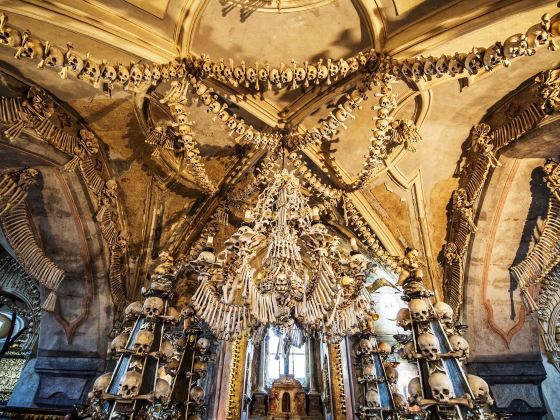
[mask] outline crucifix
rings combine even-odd
[[[278,359],[282,357],[284,364],[283,374],[288,376],[289,372],[289,355],[291,348],[292,343],[290,337],[287,336],[278,341],[278,347],[276,357]]]

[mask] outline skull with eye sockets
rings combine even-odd
[[[136,336],[133,348],[134,353],[139,356],[143,356],[149,352],[152,346],[154,340],[154,336],[153,332],[146,330],[140,330]]]
[[[141,373],[134,371],[127,371],[123,376],[119,385],[118,394],[125,399],[129,399],[134,397],[138,395],[140,388],[142,380]]]
[[[155,318],[159,316],[163,315],[164,309],[164,303],[162,299],[158,297],[154,296],[149,296],[145,301],[143,307],[143,312],[147,319],[151,319]]]
[[[130,73],[128,68],[127,67],[123,65],[119,65],[117,69],[117,78],[120,83],[123,84],[127,83],[130,77]]]
[[[440,352],[438,343],[437,339],[434,334],[428,333],[423,333],[418,336],[418,345],[422,354],[424,358],[431,361],[439,359]]]
[[[451,381],[445,374],[440,372],[436,372],[429,376],[428,381],[429,386],[431,390],[433,396],[435,400],[441,403],[448,403],[450,399],[455,397]]]

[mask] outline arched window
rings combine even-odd
[[[267,341],[266,368],[267,379],[266,383],[269,388],[273,381],[279,378],[285,371],[284,344],[282,338],[276,335],[272,328],[269,328],[267,335]],[[308,385],[307,364],[307,354],[305,342],[301,347],[290,346],[287,354],[288,358],[288,373],[293,375],[304,387]]]

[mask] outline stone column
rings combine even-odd
[[[268,336],[265,336],[259,346],[259,352],[257,372],[257,382],[255,391],[253,394],[253,400],[251,410],[251,414],[254,416],[266,416],[266,404],[267,394],[265,388],[265,378],[266,360],[268,344]]]
[[[319,416],[322,414],[321,405],[321,395],[318,389],[317,382],[317,374],[316,363],[317,351],[314,338],[308,338],[307,341],[306,351],[307,365],[307,373],[309,380],[308,405],[308,411],[310,416]]]
[[[265,393],[265,379],[266,357],[266,349],[268,346],[268,336],[265,336],[262,341],[259,347],[259,356],[258,365],[257,382],[255,392],[258,393]]]

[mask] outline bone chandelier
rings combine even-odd
[[[253,210],[246,210],[245,222],[225,243],[225,249],[216,256],[212,248],[212,237],[210,237],[206,248],[191,265],[199,274],[200,285],[192,300],[197,315],[205,321],[219,339],[232,340],[245,336],[257,336],[270,324],[280,333],[291,338],[293,344],[300,345],[304,335],[318,332],[329,342],[337,342],[358,327],[360,319],[373,314],[365,282],[374,266],[358,251],[355,239],[351,240],[352,251],[348,252],[320,221],[318,208],[311,209],[301,191],[299,180],[282,165],[282,169],[274,171],[271,184],[262,192]]]

